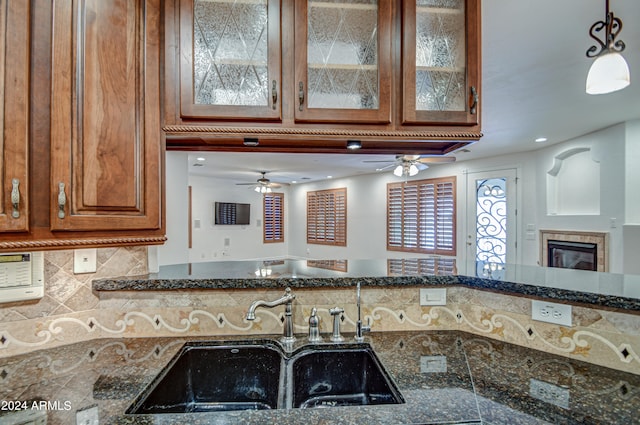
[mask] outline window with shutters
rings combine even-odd
[[[263,199],[263,243],[277,243],[284,242],[284,193],[265,193]]]
[[[455,242],[456,230],[456,177],[392,183],[387,185],[387,250],[435,254],[442,255],[456,255],[456,246]]]
[[[325,190],[307,192],[307,243],[312,244],[318,244],[342,246],[346,246],[347,197],[346,188],[341,188],[337,189]]]

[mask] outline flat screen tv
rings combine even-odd
[[[250,224],[250,204],[223,202],[215,202],[214,209],[215,225],[246,225]]]

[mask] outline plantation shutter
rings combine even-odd
[[[284,194],[280,193],[270,193],[264,194],[263,201],[263,243],[275,243],[284,242]]]
[[[455,258],[451,258],[429,257],[430,258],[408,259],[388,259],[387,264],[388,274],[392,276],[421,275],[454,275],[457,271]]]
[[[387,250],[438,254],[443,255],[455,255],[455,177],[425,180],[400,183],[392,183],[387,185]]]
[[[329,245],[346,246],[346,229],[347,213],[346,188],[307,192],[307,243]]]

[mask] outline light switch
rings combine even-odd
[[[93,248],[91,249],[78,249],[74,250],[74,274],[95,273],[97,269],[97,249]]]

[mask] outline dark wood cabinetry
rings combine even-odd
[[[6,232],[0,242],[0,250],[48,249],[88,246],[155,244],[164,242],[163,203],[163,177],[164,141],[160,124],[162,0],[36,0],[29,2],[8,0],[9,4],[34,4],[32,11],[22,10],[11,24],[22,30],[14,41],[23,54],[13,65],[31,61],[25,72],[5,68],[5,76],[14,72],[25,80],[24,94],[9,96],[5,88],[4,103],[14,105],[11,113],[24,116],[21,121],[29,120],[30,125],[14,119],[10,125],[22,127],[11,131],[23,134],[22,143],[3,144],[8,169],[20,167],[24,173],[25,224],[21,230],[9,227],[3,213],[0,229]],[[14,178],[7,172],[2,179]]]
[[[216,50],[223,42],[240,45],[241,37],[232,37],[218,29],[218,38],[205,36],[201,23],[208,20],[225,22],[220,16],[205,18],[206,9],[213,3],[228,9],[226,1],[167,0],[165,4],[166,58],[164,127],[168,149],[247,150],[245,139],[258,139],[259,147],[252,150],[303,152],[344,152],[347,139],[362,141],[362,153],[402,153],[445,154],[480,138],[480,1],[460,0],[445,3],[419,0],[337,1],[252,0],[248,3],[263,10],[261,24],[268,39],[262,40],[261,61],[227,60]],[[228,97],[233,85],[195,83],[196,76],[222,81],[223,72],[229,72],[230,63],[236,68],[235,88],[261,87],[255,92],[263,106],[259,108],[234,104],[196,105],[194,100],[204,89],[210,92],[200,100],[206,103],[211,96]],[[425,38],[432,62],[420,61]],[[246,10],[226,11],[234,24]],[[455,51],[445,51],[438,46],[453,44]],[[243,93],[232,97],[256,101]],[[443,54],[456,57],[450,60],[434,56]],[[242,77],[252,73],[253,85]],[[425,80],[434,87],[424,93]],[[445,25],[429,27],[431,21]]]
[[[2,190],[0,194],[0,232],[29,231],[29,176],[28,171],[29,149],[29,52],[30,32],[29,19],[30,11],[29,2],[17,0],[2,0],[0,4],[0,88],[2,96],[0,106],[0,179]]]

